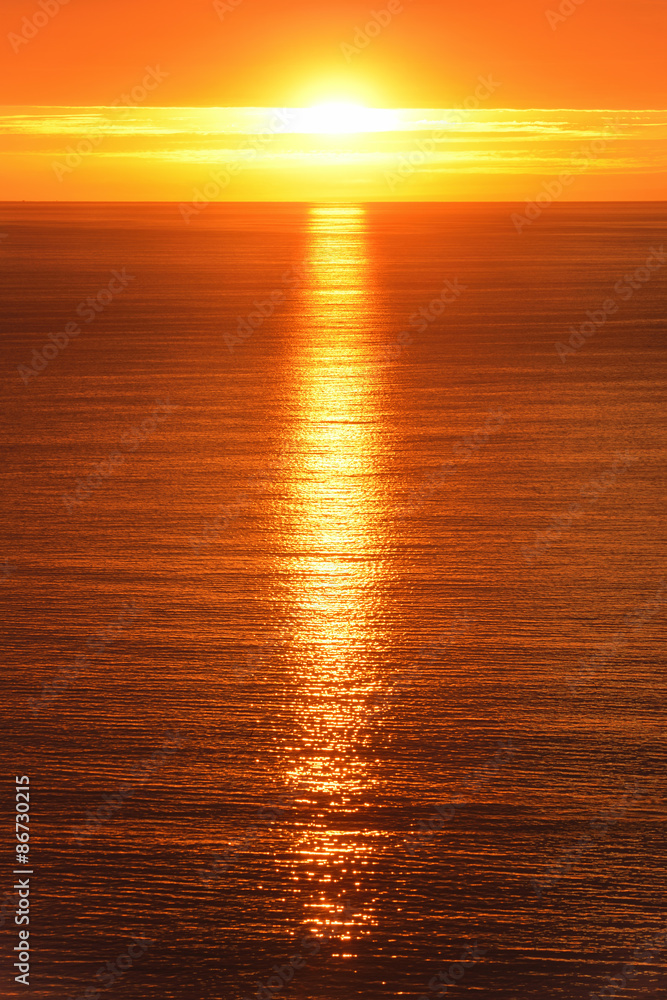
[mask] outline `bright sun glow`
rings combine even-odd
[[[390,109],[378,109],[347,102],[328,102],[304,109],[299,121],[299,130],[304,132],[333,134],[386,131],[395,128],[397,120],[396,112]]]

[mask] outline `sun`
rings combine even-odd
[[[377,109],[350,102],[326,102],[304,109],[299,120],[299,131],[311,133],[332,134],[389,131],[395,127],[397,117],[395,112],[390,109]]]

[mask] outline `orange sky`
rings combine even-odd
[[[343,0],[277,2],[245,0],[65,0],[1,0],[0,23],[5,51],[0,64],[0,200],[190,200],[197,186],[208,181],[211,168],[240,162],[243,168],[220,197],[236,200],[300,198],[309,199],[531,200],[545,180],[559,175],[587,143],[598,142],[598,150],[562,197],[576,199],[664,199],[666,117],[645,112],[665,109],[664,49],[667,36],[666,0],[380,0],[374,5]],[[386,134],[304,138],[301,127],[279,127],[258,155],[247,153],[259,124],[248,109],[301,108],[323,101],[352,101],[378,108],[408,109]],[[395,186],[386,179],[414,152],[417,139],[429,143],[436,136],[432,152]],[[495,82],[457,128],[448,113],[479,91],[479,80]],[[71,173],[53,167],[86,137],[92,137],[91,149]],[[122,120],[109,108],[137,93],[136,110]],[[615,108],[625,115],[612,143],[606,141]],[[157,84],[143,90],[148,66],[160,76]],[[215,109],[206,119],[197,118],[197,108]],[[590,118],[577,117],[581,109],[596,110]]]
[[[363,51],[346,60],[340,44],[353,42],[356,27],[368,22],[370,9],[385,10],[388,1],[321,0],[242,0],[220,19],[211,0],[70,0],[29,43],[14,52],[6,36],[21,31],[22,20],[40,10],[39,0],[1,0],[0,25],[5,52],[0,62],[0,104],[104,105],[134,81],[141,66],[161,64],[172,74],[157,103],[178,106],[296,106],[320,99],[346,97],[388,107],[451,107],[464,98],[477,74],[496,73],[505,83],[500,106],[520,108],[664,108],[667,83],[663,67],[667,30],[667,4],[662,0],[585,0],[576,7],[574,0],[404,0],[403,8]],[[574,12],[551,28],[544,13],[570,3]]]

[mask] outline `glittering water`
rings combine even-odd
[[[659,489],[665,446],[664,266],[659,267],[667,210],[649,205],[554,205],[519,235],[510,221],[511,206],[214,205],[186,226],[173,205],[5,205],[0,226],[5,472],[0,584],[7,599],[5,773],[31,776],[33,996],[78,997],[95,988],[138,1000],[223,1000],[289,996],[300,1000],[456,996],[525,1000],[588,998],[634,960],[636,975],[619,996],[658,997],[665,984],[662,770],[664,763],[664,536]],[[609,298],[617,307],[590,337],[576,332]],[[8,956],[16,938],[9,896],[3,914]]]

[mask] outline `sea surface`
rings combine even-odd
[[[0,550],[0,587],[6,604],[2,789],[2,996],[184,1000],[376,1000],[443,997],[488,1000],[581,1000],[623,978],[616,996],[658,999],[667,995],[664,772],[665,758],[665,347],[666,204],[554,204],[518,233],[510,205],[214,204],[185,222],[174,204],[22,204],[0,204],[4,509]],[[14,775],[30,777],[31,985],[14,984]]]

